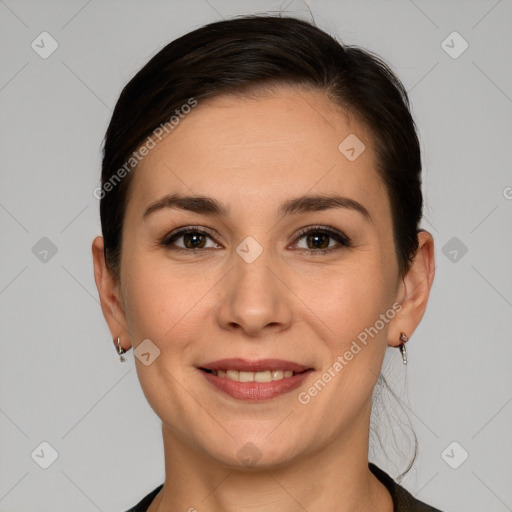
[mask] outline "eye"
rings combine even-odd
[[[163,245],[167,247],[173,246],[172,248],[176,250],[184,250],[186,251],[199,250],[211,248],[219,248],[220,246],[215,243],[211,235],[206,231],[197,227],[187,227],[171,233],[165,236],[161,243]],[[210,239],[210,246],[206,245]]]
[[[344,247],[351,247],[350,239],[342,233],[332,228],[325,226],[314,226],[301,229],[297,236],[297,241],[295,244],[300,250],[304,250],[313,253],[326,253],[334,251]],[[164,246],[174,250],[191,252],[214,248],[216,249],[222,247],[215,242],[211,234],[198,226],[190,226],[170,233],[163,238],[160,243]],[[306,245],[301,247],[302,239]]]
[[[316,226],[312,227],[304,228],[298,233],[298,241],[297,245],[299,249],[317,253],[326,253],[334,251],[344,247],[350,247],[351,245],[350,239],[342,233],[332,228],[325,226]],[[304,239],[305,246],[300,247],[300,241]],[[334,240],[336,243],[333,245],[330,243]]]

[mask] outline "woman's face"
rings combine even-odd
[[[167,441],[233,466],[255,463],[273,466],[302,458],[335,444],[354,443],[363,449],[367,440],[372,389],[378,377],[402,289],[393,240],[391,211],[387,191],[378,175],[372,142],[362,126],[342,115],[322,93],[282,87],[260,99],[225,97],[199,103],[168,136],[149,152],[135,172],[124,222],[119,299],[135,353],[146,352],[146,364],[136,357],[137,371],[145,397],[162,421]],[[168,195],[183,198],[201,196],[211,203],[190,200],[147,209]],[[298,364],[292,377],[277,370],[293,367]],[[236,382],[236,378],[263,382]],[[203,369],[220,370],[216,375]],[[260,369],[256,377],[249,371]]]

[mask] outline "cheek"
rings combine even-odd
[[[379,317],[392,305],[393,274],[387,266],[383,259],[375,250],[371,249],[349,257],[343,264],[336,267],[303,270],[295,275],[301,276],[297,279],[298,290],[297,294],[305,305],[305,310],[309,309],[316,314],[318,323],[324,324],[325,331],[333,346],[342,345],[351,340],[366,328],[374,324]]]
[[[134,347],[144,339],[153,339],[157,345],[173,338],[173,347],[188,339],[195,322],[215,310],[216,298],[223,285],[219,268],[203,268],[200,273],[194,267],[194,262],[172,265],[161,255],[127,253],[133,255],[125,260],[123,295],[125,299],[125,311]],[[290,301],[289,307],[300,309],[299,323],[305,319],[318,324],[318,334],[323,331],[326,337],[340,342],[349,341],[361,331],[373,324],[389,305],[391,283],[389,277],[392,273],[384,267],[384,259],[373,250],[347,259],[343,266],[331,267],[308,265],[295,266],[288,272],[284,269],[283,277],[294,294],[284,292],[280,300]]]
[[[152,339],[158,345],[164,334],[186,314],[188,299],[196,295],[194,281],[189,279],[185,282],[179,274],[171,271],[163,258],[157,259],[141,252],[133,255],[125,261],[124,271],[125,271],[123,295],[125,299],[125,312],[134,346],[146,338]]]
[[[150,338],[160,349],[164,360],[175,366],[173,362],[188,354],[184,352],[191,342],[198,339],[198,333],[202,332],[206,318],[212,311],[216,288],[221,285],[220,281],[223,273],[220,269],[203,267],[200,272],[195,261],[174,263],[161,251],[147,252],[140,251],[127,258],[124,269],[126,277],[123,292],[125,299],[125,312],[134,349],[143,339]]]
[[[194,408],[189,394],[183,392],[181,382],[189,377],[187,362],[197,355],[197,349],[192,341],[198,338],[193,329],[200,325],[197,315],[201,314],[202,298],[205,293],[205,281],[199,276],[190,272],[177,272],[161,254],[158,258],[142,253],[126,259],[124,286],[125,312],[134,351],[147,338],[158,347],[159,353],[153,362],[147,366],[136,360],[136,368],[140,384],[147,401],[159,416],[172,422],[172,418],[166,418],[170,410],[184,421]],[[194,418],[188,418],[192,423]]]
[[[315,322],[318,328],[324,333],[323,340],[326,349],[323,360],[323,376],[333,383],[323,397],[323,403],[338,403],[342,396],[344,407],[334,415],[338,420],[349,412],[359,410],[371,395],[380,371],[387,344],[387,334],[389,323],[396,313],[392,307],[392,280],[376,259],[371,265],[355,264],[347,267],[328,280],[323,280],[322,284],[304,300],[319,315]],[[322,399],[315,405],[322,409]],[[323,380],[322,375],[318,377]]]

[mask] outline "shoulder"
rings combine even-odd
[[[377,466],[369,462],[369,467],[373,474],[386,486],[392,497],[394,505],[394,512],[442,512],[442,511],[414,498],[408,491],[393,480],[390,476]]]
[[[146,512],[150,505],[153,500],[163,487],[163,483],[143,498],[138,504],[126,511],[127,512]]]

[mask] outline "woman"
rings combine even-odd
[[[92,242],[95,276],[103,311],[119,354],[133,347],[138,376],[147,401],[162,420],[166,481],[130,510],[155,512],[176,511],[431,511],[438,510],[419,502],[367,458],[372,395],[387,346],[399,348],[405,364],[405,346],[424,314],[434,274],[433,240],[429,233],[419,229],[422,208],[420,148],[403,85],[379,59],[360,48],[344,46],[308,22],[290,18],[247,16],[211,24],[178,38],[155,55],[124,89],[115,108],[105,139],[100,208],[103,235]]]

